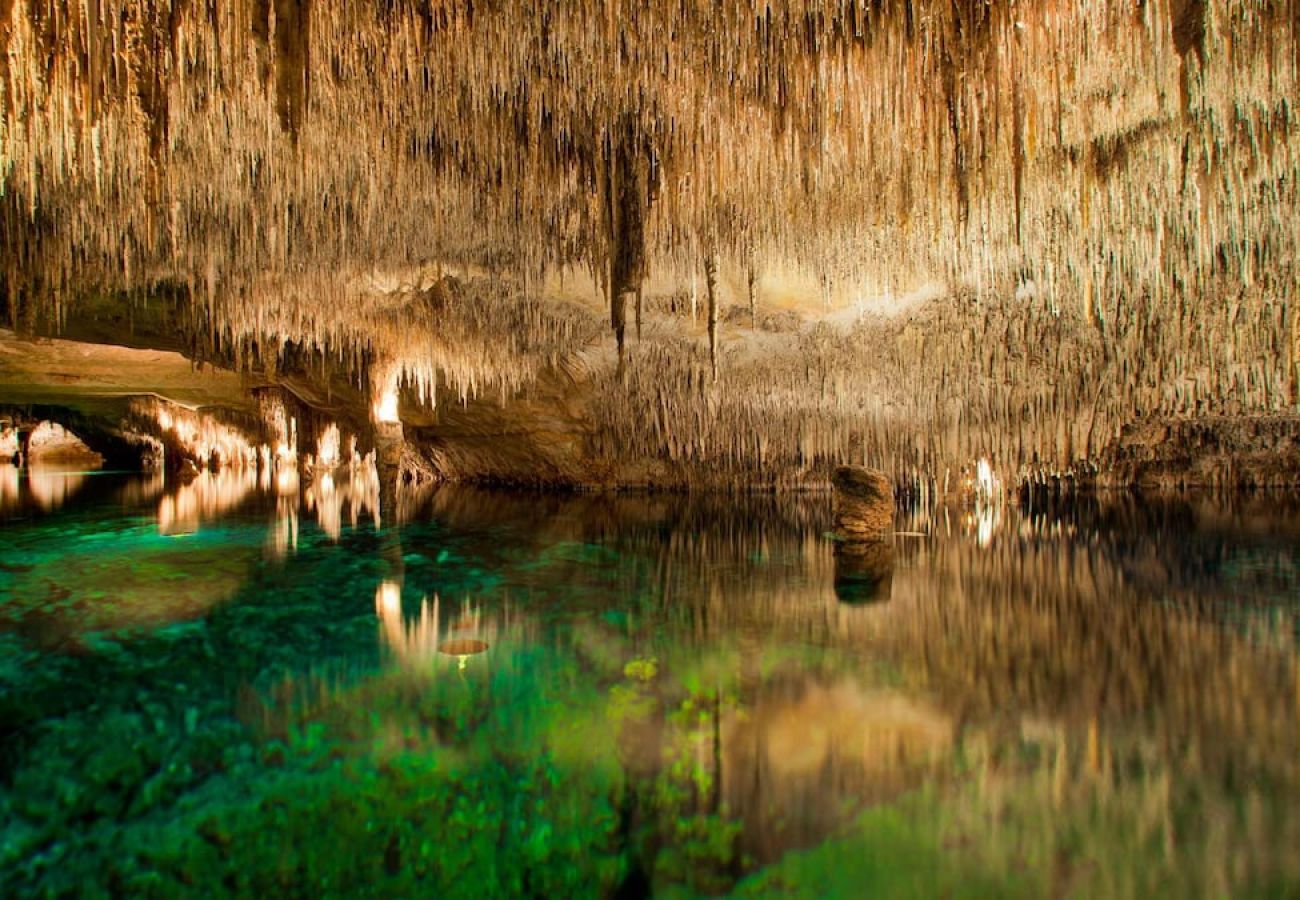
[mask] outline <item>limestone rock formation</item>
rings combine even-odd
[[[889,473],[901,490],[942,490],[981,455],[996,461],[1000,478],[1068,478],[1095,465],[1124,428],[1145,417],[1272,416],[1292,411],[1300,392],[1300,316],[1296,316],[1300,159],[1300,0],[1030,2],[809,0],[788,8],[607,0],[545,9],[516,0],[493,3],[116,0],[0,1],[0,318],[11,330],[180,352],[274,384],[316,377],[314,396],[333,406],[336,386],[362,387],[381,358],[401,382],[406,437],[466,477],[627,484],[823,485],[836,460],[857,459]],[[82,389],[129,373],[91,372],[89,358],[29,380],[11,333],[0,333],[0,391],[47,387],[74,371]],[[533,402],[555,372],[574,381],[575,409]],[[491,403],[500,414],[471,424],[443,408]],[[466,440],[438,431],[445,416]]]
[[[845,541],[854,542],[878,540],[889,535],[892,530],[895,511],[893,487],[887,476],[880,472],[860,467],[841,466],[834,471],[831,482],[834,493],[834,525],[837,535]]]
[[[78,436],[56,423],[42,422],[27,436],[26,459],[28,464],[58,465],[97,468],[103,463],[103,456],[89,448]]]
[[[1105,486],[1135,485],[1150,489],[1218,488],[1235,489],[1270,488],[1295,486],[1300,468],[1300,416],[1283,415],[1263,417],[1217,416],[1194,419],[1158,418],[1131,423],[1103,453],[1098,481]]]

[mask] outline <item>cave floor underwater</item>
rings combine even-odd
[[[1037,510],[1001,503],[905,511],[885,552],[849,573],[828,531],[829,499],[820,495],[544,495],[442,485],[405,496],[401,521],[377,522],[372,498],[344,483],[289,493],[229,471],[174,486],[155,476],[7,469],[0,473],[0,885],[11,895],[99,895],[678,896],[726,893],[807,896],[1288,896],[1300,883],[1300,742],[1300,505],[1272,495],[1137,500],[1127,494]]]

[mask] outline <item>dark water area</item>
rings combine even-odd
[[[1300,884],[1300,503],[1280,497],[1093,500],[1058,509],[940,507],[903,516],[891,543],[850,559],[829,535],[827,497],[549,496],[446,487],[404,497],[396,516],[379,521],[376,484],[345,476],[308,484],[226,473],[179,486],[148,477],[0,469],[0,895],[689,896],[728,894],[819,896],[1295,896]]]

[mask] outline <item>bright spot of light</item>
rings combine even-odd
[[[987,458],[982,458],[977,462],[976,483],[978,492],[985,498],[992,498],[998,490],[998,481]]]
[[[380,619],[386,621],[400,621],[401,613],[401,583],[390,580],[384,580],[379,586],[376,593],[376,611]]]
[[[398,412],[398,400],[396,390],[392,388],[387,388],[373,408],[376,422],[389,423],[400,423]]]

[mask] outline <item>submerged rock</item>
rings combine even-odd
[[[831,480],[834,491],[833,515],[836,534],[847,541],[866,541],[879,539],[892,531],[894,512],[894,496],[891,481],[882,473],[868,468],[843,466],[835,469]]]

